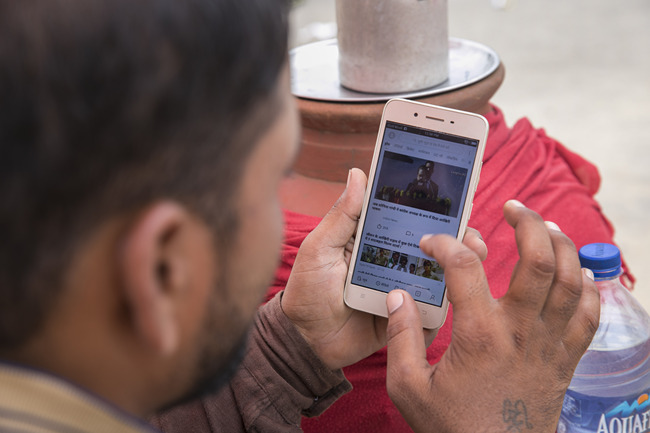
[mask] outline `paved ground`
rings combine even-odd
[[[603,179],[601,190],[597,197],[616,229],[616,238],[637,278],[635,295],[650,312],[650,142],[650,0],[628,0],[616,2],[611,0],[524,0],[520,1],[492,0],[449,0],[449,19],[450,35],[477,41],[492,47],[500,56],[506,67],[506,80],[492,101],[503,109],[510,125],[520,117],[527,116],[537,126],[598,165]],[[334,0],[302,0],[295,9],[292,18],[294,28],[292,44],[297,45],[317,39],[331,38],[336,36]],[[498,8],[492,5],[508,3],[506,8]]]

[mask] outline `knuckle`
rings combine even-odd
[[[450,265],[454,267],[462,270],[467,269],[471,269],[481,265],[481,261],[475,253],[470,250],[466,249],[460,249],[453,254],[453,256],[449,262]]]
[[[348,210],[343,200],[343,197],[339,197],[328,213],[335,215],[342,216],[352,222],[357,222],[359,218],[359,215],[353,213]]]
[[[561,303],[556,309],[558,314],[563,318],[568,321],[574,314],[576,310],[577,306],[577,299],[569,299]]]
[[[512,333],[512,340],[515,350],[524,352],[527,351],[528,345],[530,340],[527,329],[519,328]]]
[[[583,290],[582,283],[582,279],[579,272],[573,272],[569,274],[564,273],[556,275],[556,285],[558,285],[563,289],[569,299],[578,299],[581,297]]]
[[[571,239],[567,235],[562,232],[553,232],[553,240],[557,243],[563,248],[570,250],[572,253],[577,254],[577,250],[575,245]]]
[[[395,389],[399,389],[402,387],[409,387],[409,384],[417,382],[413,380],[413,373],[414,369],[406,363],[396,363],[391,366],[391,373],[392,374],[388,375],[387,382],[391,387]]]
[[[499,342],[497,341],[491,333],[483,332],[477,332],[476,334],[470,337],[466,338],[457,338],[462,344],[459,345],[462,347],[466,347],[471,348],[471,350],[482,355],[491,353],[498,347],[500,346]]]
[[[537,251],[529,257],[527,261],[532,272],[537,276],[543,279],[555,276],[556,267],[556,263],[553,255],[542,251]]]
[[[395,318],[389,322],[389,326],[387,328],[387,340],[389,343],[400,339],[402,335],[405,335],[409,330],[410,326],[407,320],[402,320]]]

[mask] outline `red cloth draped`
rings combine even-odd
[[[484,265],[493,296],[500,297],[506,292],[512,270],[518,257],[512,229],[502,217],[502,205],[509,199],[517,199],[540,214],[547,220],[555,222],[573,240],[577,248],[592,242],[613,242],[613,228],[602,213],[599,204],[592,198],[599,188],[600,178],[596,167],[555,140],[547,136],[543,130],[535,129],[527,119],[521,119],[510,129],[506,124],[502,112],[495,107],[486,115],[490,128],[479,187],[475,195],[473,211],[469,224],[480,231],[488,247],[488,257]],[[360,362],[344,369],[346,377],[353,383],[354,390],[340,399],[320,417],[303,420],[302,426],[306,432],[406,432],[411,431],[389,399],[385,387],[386,348]],[[321,219],[286,211],[286,233],[281,260],[274,284],[268,292],[269,299],[278,291],[284,288],[301,242]],[[427,351],[429,361],[435,363],[440,359],[451,339],[452,307],[448,319]],[[634,281],[626,270],[627,279]]]

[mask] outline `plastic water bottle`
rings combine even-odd
[[[591,344],[579,363],[565,397],[557,433],[635,433],[650,432],[650,317],[640,304],[620,282],[621,266],[620,252],[614,245],[598,243],[584,246],[579,252],[581,265],[592,270],[601,296],[600,324]]]

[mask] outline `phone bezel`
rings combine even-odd
[[[462,209],[458,235],[458,240],[463,238],[471,212],[473,200],[478,183],[489,125],[486,119],[478,114],[397,98],[388,101],[384,108],[378,133],[362,209],[344,290],[344,301],[351,308],[384,317],[388,317],[386,302],[387,293],[357,285],[351,281],[359,250],[371,193],[375,180],[378,161],[383,141],[387,120],[411,126],[475,139],[479,141],[475,159],[473,165],[465,201],[462,205]],[[430,329],[440,328],[444,323],[448,308],[447,287],[445,287],[444,297],[440,307],[416,301],[424,327]]]

